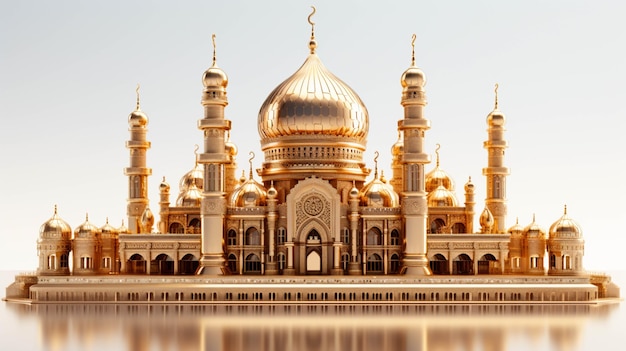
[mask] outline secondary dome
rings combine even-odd
[[[85,220],[86,221],[74,230],[74,239],[90,239],[94,240],[100,238],[100,229],[93,224],[89,222],[87,215]]]
[[[256,182],[252,177],[244,182],[237,188],[232,192],[230,200],[230,205],[234,207],[245,207],[264,206],[266,203],[267,194],[267,190],[261,184]]]
[[[399,196],[390,185],[386,183],[382,173],[380,178],[376,178],[365,185],[360,194],[360,206],[379,207],[395,207],[399,206]]]
[[[549,237],[552,239],[578,239],[582,238],[582,231],[577,223],[567,215],[567,209],[565,209],[564,214],[556,222],[552,224],[549,230]]]
[[[432,191],[427,194],[427,201],[429,207],[454,207],[458,206],[456,197],[453,192],[447,189],[443,185],[439,185],[436,189]]]
[[[40,239],[55,239],[70,240],[72,231],[70,225],[65,221],[58,216],[57,212],[57,208],[55,205],[53,216],[40,227]]]

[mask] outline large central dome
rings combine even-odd
[[[300,68],[271,92],[261,107],[258,119],[258,125],[262,149],[265,155],[265,162],[260,174],[264,180],[295,179],[315,174],[325,178],[337,178],[363,180],[369,171],[364,168],[363,158],[369,125],[368,112],[360,97],[346,84],[326,69],[315,52],[316,44],[313,37],[310,43],[310,54]]]

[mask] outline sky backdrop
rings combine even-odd
[[[476,187],[477,217],[484,206],[486,151],[486,117],[494,106],[494,83],[499,83],[499,108],[507,117],[505,136],[509,143],[505,163],[512,171],[507,183],[508,212],[507,225],[531,223],[533,215],[546,232],[568,205],[568,214],[581,225],[586,243],[584,265],[591,270],[626,269],[623,253],[626,215],[625,106],[626,56],[626,3],[617,1],[313,1],[116,1],[96,2],[59,0],[55,1],[5,1],[0,3],[0,190],[0,270],[36,270],[37,262],[36,242],[40,225],[50,218],[57,203],[60,216],[76,229],[88,213],[90,222],[102,227],[106,220],[118,227],[126,216],[127,178],[122,174],[130,159],[124,142],[129,138],[127,116],[135,108],[135,86],[141,83],[141,108],[150,117],[148,164],[154,170],[148,185],[152,211],[158,214],[158,185],[164,175],[172,187],[171,202],[175,202],[180,177],[194,166],[194,144],[202,144],[202,134],[195,125],[204,114],[200,102],[203,72],[212,64],[211,33],[217,34],[217,63],[229,76],[227,117],[233,124],[231,139],[239,148],[238,173],[248,168],[248,151],[255,151],[254,168],[261,167],[262,157],[256,125],[259,108],[272,89],[298,69],[308,54],[310,4],[317,6],[316,23],[317,53],[327,68],[358,92],[370,112],[370,130],[365,160],[372,169],[375,150],[380,152],[379,167],[390,178],[390,148],[397,139],[396,122],[402,117],[400,76],[411,62],[411,34],[416,33],[416,63],[427,75],[425,114],[433,126],[426,134],[426,150],[434,156],[435,144],[440,143],[441,167],[455,179],[458,202],[463,203],[463,185],[470,175]]]

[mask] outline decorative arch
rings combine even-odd
[[[466,227],[464,223],[458,222],[452,226],[452,233],[457,234],[467,233],[466,232]]]
[[[379,274],[383,273],[383,262],[381,256],[375,253],[370,255],[367,259],[367,274]]]
[[[469,255],[462,253],[455,257],[453,261],[453,274],[458,275],[473,275],[473,262]]]
[[[188,228],[190,233],[196,234],[200,234],[201,232],[201,220],[198,218],[194,218],[189,221],[189,223]]]
[[[394,229],[391,231],[390,238],[390,245],[394,246],[398,246],[401,245],[400,234],[399,230],[398,229]]]
[[[449,262],[445,255],[441,253],[437,253],[430,258],[429,262],[431,270],[435,275],[446,275],[450,274],[449,269]]]
[[[260,274],[261,272],[261,266],[260,257],[253,253],[248,255],[245,259],[245,266],[244,273],[249,274]]]
[[[229,254],[227,259],[228,263],[228,267],[230,271],[230,273],[238,273],[237,264],[238,264],[238,260],[236,255],[232,253],[230,254]]]
[[[169,230],[168,231],[173,234],[184,234],[184,226],[182,223],[178,222],[171,222],[169,226]]]
[[[390,264],[389,273],[392,274],[396,274],[400,272],[401,265],[399,255],[395,253],[391,255],[390,260]]]
[[[445,221],[443,219],[439,218],[434,218],[430,223],[429,233],[434,234],[441,233],[441,231],[446,225]]]
[[[367,231],[366,236],[366,245],[369,246],[378,246],[383,244],[383,238],[382,231],[377,227],[372,227]]]
[[[496,270],[497,263],[498,261],[496,257],[492,254],[490,253],[486,253],[479,259],[478,264],[478,274],[490,274],[491,272]]]
[[[237,245],[237,232],[236,230],[231,228],[231,229],[228,230],[227,235],[227,245],[229,246],[233,246]]]
[[[260,234],[259,230],[255,227],[250,227],[246,230],[245,235],[245,244],[248,245],[254,245],[256,246],[261,245],[261,241]]]

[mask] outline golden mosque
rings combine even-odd
[[[51,218],[41,226],[37,246],[39,263],[36,274],[16,276],[16,282],[7,288],[7,299],[26,299],[32,302],[67,301],[134,301],[291,302],[393,301],[402,302],[459,301],[592,301],[605,297],[619,297],[619,290],[607,275],[587,273],[583,267],[584,243],[582,230],[565,210],[546,231],[533,220],[532,224],[507,226],[506,161],[505,115],[499,110],[496,84],[495,107],[486,117],[487,135],[483,145],[488,157],[484,169],[486,200],[476,213],[475,185],[470,178],[463,186],[463,203],[458,201],[454,182],[440,166],[437,152],[434,168],[427,169],[432,160],[423,145],[431,123],[426,116],[426,74],[415,63],[414,47],[409,66],[401,75],[399,91],[405,115],[397,121],[398,141],[391,146],[391,174],[386,179],[375,160],[372,171],[363,158],[369,130],[369,115],[366,107],[355,91],[326,68],[318,55],[312,16],[308,56],[300,68],[270,92],[258,113],[258,129],[264,161],[254,175],[251,152],[248,174],[237,175],[237,147],[230,141],[231,121],[226,118],[228,76],[217,64],[214,44],[213,65],[202,74],[203,117],[196,122],[202,136],[202,150],[197,150],[195,167],[181,177],[176,195],[164,178],[158,187],[160,198],[158,207],[149,204],[149,118],[140,108],[138,91],[136,109],[128,116],[130,162],[124,173],[128,178],[127,225],[117,229],[107,222],[100,228],[87,219],[73,231],[56,210]],[[159,221],[155,224],[154,209],[158,208]]]

